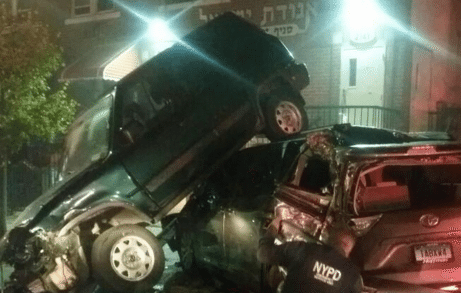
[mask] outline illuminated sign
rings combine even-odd
[[[231,11],[240,16],[254,23],[259,26],[268,33],[278,37],[293,36],[306,32],[312,20],[317,14],[310,1],[278,1],[276,5],[273,1],[258,1],[236,0],[210,0],[206,1],[198,1],[191,3],[189,2],[178,4],[167,5],[163,7],[163,12],[174,12],[178,13],[182,10],[189,14],[191,19],[199,25],[211,20],[224,12]]]

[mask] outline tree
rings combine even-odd
[[[6,209],[6,174],[8,158],[33,138],[37,137],[46,140],[52,140],[56,134],[64,132],[74,117],[77,103],[69,97],[66,91],[66,84],[51,86],[54,74],[63,65],[62,50],[57,44],[57,39],[49,27],[39,20],[37,13],[16,16],[12,15],[11,10],[3,3],[0,7],[0,163],[3,167],[4,178],[3,199],[0,203],[2,207],[0,219],[0,236],[4,234],[6,227],[5,219]]]

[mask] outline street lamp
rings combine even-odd
[[[376,31],[380,25],[384,23],[386,16],[374,0],[346,0],[345,3],[343,18],[345,24],[352,41],[360,43],[369,41],[375,38]]]
[[[166,22],[160,19],[154,19],[149,22],[148,26],[147,37],[154,43],[156,53],[160,52],[172,46],[177,39],[174,33],[171,31]]]

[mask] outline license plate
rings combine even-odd
[[[447,262],[453,258],[452,248],[451,248],[450,244],[446,243],[436,243],[432,244],[428,244],[416,246],[414,247],[415,257],[417,262],[422,263],[432,263]]]

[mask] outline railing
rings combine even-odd
[[[402,127],[400,111],[392,109],[376,106],[307,106],[305,107],[309,123],[308,129],[310,129],[342,123],[349,123],[353,125],[365,126],[401,130]],[[259,135],[254,137],[246,144],[244,148],[267,143],[270,141],[263,135]]]
[[[309,129],[320,127],[341,123],[349,123],[353,125],[368,126],[391,129],[398,129],[402,128],[401,117],[400,111],[392,109],[376,106],[307,106],[305,107],[309,121]]]

